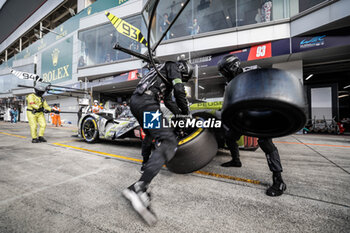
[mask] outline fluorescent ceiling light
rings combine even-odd
[[[199,85],[199,88],[203,90],[206,89],[204,87]]]
[[[309,80],[313,75],[314,74],[310,74],[305,80]]]
[[[346,86],[343,88],[345,89],[350,87],[350,85]]]

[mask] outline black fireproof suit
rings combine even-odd
[[[266,156],[268,164],[270,171],[274,173],[274,174],[279,173],[279,174],[283,171],[278,151],[276,147],[273,143],[271,138],[258,138],[258,143],[260,147],[264,152]],[[242,135],[234,130],[227,127],[227,126],[223,125],[223,126],[225,133],[225,141],[231,153],[232,161],[236,161],[239,160],[239,151],[238,146],[236,142]]]
[[[184,86],[181,80],[181,74],[178,69],[176,63],[172,62],[167,62],[158,66],[158,69],[167,80],[165,81],[157,75],[156,71],[153,69],[140,81],[130,100],[130,106],[132,113],[136,118],[141,126],[143,127],[143,116],[144,112],[155,112],[160,109],[160,101],[163,100],[166,107],[175,115],[187,115],[189,112]],[[165,162],[171,160],[175,154],[178,143],[173,129],[160,127],[160,129],[143,129],[146,135],[143,145],[143,154],[145,162],[148,162],[145,165],[144,172],[139,180],[149,184],[154,177],[158,174]],[[152,139],[156,140],[155,149],[150,158],[149,156],[151,149],[151,144]],[[174,91],[174,96],[176,100],[176,104],[172,99],[172,91]]]
[[[260,147],[264,152],[266,156],[269,168],[271,172],[281,172],[283,171],[282,166],[280,161],[280,157],[278,151],[276,147],[273,143],[271,138],[258,138],[258,143]],[[239,133],[231,129],[229,129],[224,126],[225,128],[225,140],[228,147],[231,153],[231,156],[233,161],[237,161],[239,158],[239,151],[238,146],[236,141],[239,140],[242,135]]]

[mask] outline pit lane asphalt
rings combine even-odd
[[[140,142],[136,140],[120,140],[116,142],[103,141],[95,144],[87,144],[77,138],[72,137],[75,127],[54,128],[49,126],[45,132],[48,143],[32,144],[29,133],[29,126],[25,123],[11,124],[0,121],[0,232],[187,232],[350,232],[350,137],[330,135],[292,135],[274,140],[280,152],[284,170],[283,176],[288,188],[283,196],[271,198],[265,195],[265,190],[271,182],[271,177],[264,154],[259,148],[256,152],[241,151],[242,168],[223,168],[218,165],[230,159],[228,151],[221,150],[212,162],[199,173],[183,175],[173,174],[164,168],[152,183],[153,208],[158,215],[159,221],[155,227],[148,227],[132,209],[130,205],[121,195],[121,191],[139,178],[140,160]]]

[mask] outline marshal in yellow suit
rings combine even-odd
[[[46,100],[44,100],[42,96],[45,92],[45,89],[42,89],[36,86],[35,89],[35,95],[34,93],[30,94],[26,97],[27,103],[27,116],[30,127],[31,134],[33,143],[42,142],[46,142],[46,141],[43,137],[45,131],[46,125],[46,121],[44,115],[44,111],[51,112],[51,109],[47,103]],[[39,130],[39,134],[37,134],[37,127],[39,123],[40,128]]]

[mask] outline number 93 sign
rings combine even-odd
[[[106,11],[105,13],[108,18],[118,32],[136,41],[147,46],[147,42],[146,40],[139,29],[114,15]]]
[[[267,43],[265,44],[261,44],[256,46],[252,46],[250,49],[249,55],[248,57],[248,61],[251,60],[253,60],[267,58],[271,57],[271,43]]]

